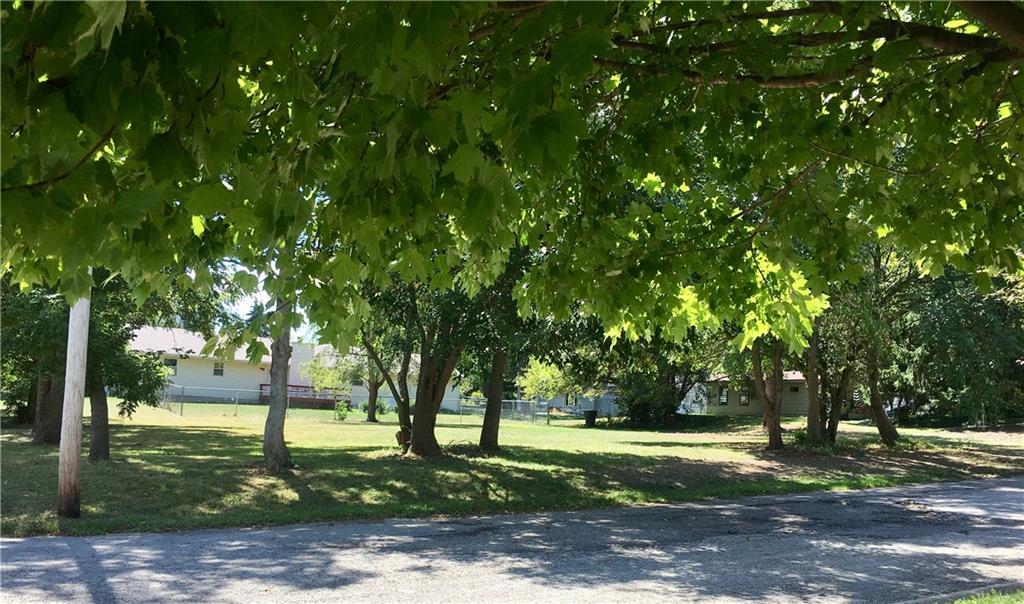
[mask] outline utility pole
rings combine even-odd
[[[77,300],[71,308],[69,318],[65,379],[64,399],[59,450],[58,487],[58,517],[76,518],[80,516],[80,463],[85,380],[90,312],[90,294],[86,293],[83,297]]]

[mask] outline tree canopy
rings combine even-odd
[[[361,284],[399,277],[474,292],[496,279],[514,245],[542,252],[517,294],[525,308],[561,317],[577,304],[602,319],[610,335],[638,336],[658,327],[682,336],[693,324],[737,323],[744,346],[770,331],[798,348],[827,304],[828,281],[858,277],[846,259],[865,241],[883,240],[905,248],[918,270],[938,274],[950,263],[983,281],[996,272],[1020,272],[1024,233],[1020,62],[1024,55],[1024,11],[1018,3],[641,3],[179,4],[112,2],[79,4],[20,2],[4,6],[2,57],[2,265],[18,283],[51,285],[74,297],[90,287],[89,266],[102,266],[124,275],[140,293],[209,284],[211,264],[228,257],[239,261],[238,285],[264,289],[305,309],[327,340],[351,342],[358,330]]]

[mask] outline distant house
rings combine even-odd
[[[237,396],[239,401],[254,402],[259,400],[261,384],[269,383],[270,356],[265,354],[257,365],[249,363],[245,349],[237,350],[233,358],[221,358],[200,354],[206,341],[202,335],[182,329],[145,326],[138,330],[130,345],[133,350],[160,354],[163,363],[170,371],[166,395],[171,398],[189,400],[233,400]]]
[[[705,414],[726,416],[761,415],[762,410],[757,400],[752,384],[746,383],[741,388],[730,382],[729,377],[724,375],[714,375],[703,385]],[[786,416],[806,415],[808,406],[806,383],[802,372],[794,371],[785,371],[783,377],[781,415]]]
[[[264,354],[257,364],[250,363],[245,349],[237,350],[232,358],[222,358],[200,353],[207,341],[202,335],[182,329],[145,326],[138,330],[130,345],[133,350],[160,354],[163,364],[171,371],[164,396],[169,400],[220,401],[265,402],[269,396],[271,356]],[[313,392],[310,379],[304,375],[305,366],[318,354],[334,352],[332,347],[297,341],[292,343],[292,354],[289,366],[289,398],[295,403],[310,403],[314,406],[332,406],[337,394]],[[459,390],[450,384],[444,395],[442,408],[457,412],[459,406]],[[352,404],[359,406],[369,398],[364,384],[354,384],[350,387]],[[381,403],[394,407],[386,387],[380,390]],[[271,341],[264,338],[263,343],[270,349]],[[415,398],[415,386],[411,385],[411,395]]]

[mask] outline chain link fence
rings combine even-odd
[[[181,416],[228,416],[232,417],[265,416],[268,407],[266,392],[258,389],[224,388],[170,384],[163,391],[161,407]],[[297,416],[325,421],[343,421],[347,415],[366,413],[369,400],[367,394],[354,394],[341,400],[334,396],[312,399],[304,393],[300,400],[289,399],[288,417]],[[553,406],[548,401],[517,399],[502,400],[501,419],[551,424],[552,417],[559,419],[582,417],[581,404],[568,409]],[[482,397],[449,397],[443,400],[439,413],[439,421],[466,423],[482,423],[487,401]],[[380,393],[377,399],[377,416],[381,420],[396,419],[396,406],[392,395]]]

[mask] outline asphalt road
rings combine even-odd
[[[367,523],[310,524],[260,529],[238,529],[155,534],[123,534],[84,538],[45,537],[0,540],[0,591],[3,601],[122,602],[206,601],[256,603],[341,601],[466,602],[638,602],[694,600],[709,601],[850,601],[895,602],[930,598],[1024,581],[1024,477],[839,493],[757,497],[621,509],[437,520],[395,520]]]

